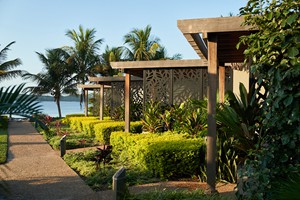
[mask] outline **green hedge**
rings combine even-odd
[[[205,152],[203,139],[187,139],[186,135],[180,134],[165,133],[161,135],[148,133],[146,134],[135,134],[120,132],[112,132],[110,143],[113,147],[113,151],[112,155],[114,159],[117,159],[121,162],[129,162],[129,164],[138,165],[153,172],[153,175],[163,178],[171,178],[199,174],[200,166],[205,164]]]
[[[62,122],[67,124],[71,124],[70,123],[69,119],[72,117],[85,117],[85,115],[83,114],[69,114],[64,117],[66,118],[63,118]]]
[[[95,119],[97,120],[89,120],[83,121],[81,122],[83,131],[84,133],[90,136],[95,136],[95,132],[94,127],[95,125],[101,123],[105,123],[113,121],[114,120],[101,120],[97,119],[99,120]]]
[[[98,141],[102,144],[110,144],[110,136],[112,132],[117,131],[124,131],[125,127],[125,122],[123,121],[110,121],[112,122],[103,123],[99,123],[94,125],[95,136]],[[142,122],[138,121],[136,122],[131,122],[130,125],[130,131],[134,133],[141,133],[142,131]]]
[[[80,132],[82,132],[83,131],[82,124],[83,121],[95,120],[98,119],[99,121],[99,117],[95,117],[91,116],[93,117],[71,117],[68,119],[70,128],[74,130],[76,130]]]

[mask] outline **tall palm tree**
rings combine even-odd
[[[24,72],[21,70],[11,70],[18,66],[21,65],[21,60],[18,58],[11,60],[6,61],[7,57],[7,51],[10,50],[10,46],[16,42],[14,41],[5,46],[0,52],[0,81],[4,80],[5,79],[9,79],[14,78],[22,74]]]
[[[88,76],[94,75],[101,70],[100,57],[97,51],[99,50],[100,46],[103,42],[103,39],[95,40],[96,29],[86,29],[85,31],[81,25],[79,27],[79,32],[77,32],[73,29],[66,32],[66,36],[73,40],[74,44],[74,47],[68,47],[69,53],[70,53],[74,63],[74,69],[75,77],[78,83],[85,84],[88,79]]]
[[[75,74],[75,78],[78,83],[85,84],[88,80],[88,76],[93,76],[100,73],[103,69],[100,60],[100,56],[96,53],[99,49],[101,44],[103,43],[103,39],[95,40],[96,29],[86,29],[85,31],[81,25],[79,27],[79,32],[77,32],[73,29],[66,32],[66,36],[68,36],[74,43],[74,47],[67,47],[67,48],[71,55],[73,62],[74,66],[73,71]],[[84,99],[84,92],[82,88],[80,98],[80,105]]]
[[[40,73],[36,74],[30,74],[28,73],[23,76],[26,79],[30,79],[37,82],[37,86],[29,87],[27,89],[38,95],[50,93],[53,96],[58,108],[59,117],[62,117],[61,112],[60,101],[62,94],[69,94],[76,95],[76,84],[72,76],[72,72],[71,66],[69,62],[70,60],[70,56],[67,52],[62,49],[54,49],[46,50],[46,55],[36,52],[39,58],[44,66],[44,71]]]
[[[150,25],[146,25],[145,29],[134,29],[124,36],[124,44],[128,45],[130,47],[128,48],[125,47],[125,53],[128,60],[134,60],[138,61],[143,60],[152,60],[155,56],[157,51],[160,47],[159,43],[160,39],[151,35],[151,29],[152,29]]]
[[[101,62],[103,66],[103,69],[102,74],[106,76],[112,76],[118,74],[119,71],[111,68],[110,62],[119,61],[123,60],[123,56],[122,58],[123,52],[123,48],[121,47],[112,47],[106,46],[104,53],[102,53],[101,58],[102,58]]]

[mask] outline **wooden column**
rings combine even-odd
[[[225,92],[225,67],[224,63],[220,65],[219,68],[219,99],[220,103],[223,103],[224,102]]]
[[[216,180],[216,121],[214,117],[216,113],[216,104],[217,82],[217,70],[218,66],[217,51],[217,36],[213,34],[209,34],[208,37],[208,123],[207,146],[207,153],[206,157],[207,163],[207,179],[206,194],[212,194],[217,192],[215,188]]]
[[[125,100],[125,132],[130,132],[130,87],[131,77],[130,72],[129,70],[125,70]]]
[[[99,100],[100,104],[99,107],[99,119],[102,120],[103,120],[104,103],[104,85],[101,85],[100,88],[100,92],[99,90],[100,95]]]
[[[85,116],[88,116],[88,90],[86,89],[84,89],[84,102]]]

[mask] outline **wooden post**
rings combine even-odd
[[[224,102],[225,94],[225,66],[223,63],[222,66],[220,64],[219,69],[219,99],[220,103],[223,103]]]
[[[131,77],[130,72],[129,70],[125,70],[126,75],[125,76],[125,132],[130,132],[130,85]]]
[[[86,89],[84,89],[84,102],[85,116],[88,116],[88,90]]]
[[[99,90],[100,95],[99,102],[100,102],[99,109],[99,119],[102,120],[103,120],[104,105],[104,85],[101,85],[100,88],[100,92]]]
[[[217,52],[217,36],[212,34],[208,36],[208,123],[207,146],[207,159],[206,157],[207,163],[207,179],[206,194],[212,194],[217,192],[215,188],[216,180],[216,121],[214,117],[216,113],[216,104],[217,82],[217,69],[218,65]]]

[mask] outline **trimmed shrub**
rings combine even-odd
[[[197,139],[187,139],[185,140],[161,141],[157,141],[154,143],[146,146],[143,159],[147,168],[152,171],[154,175],[163,178],[185,177],[197,174],[199,174],[200,166],[201,162],[204,166],[205,160],[205,156],[204,149],[203,140]]]
[[[62,119],[62,122],[67,124],[71,124],[70,123],[69,119],[72,117],[85,117],[85,115],[83,114],[69,114],[65,116],[66,117]]]
[[[123,121],[111,121],[113,122],[99,123],[94,125],[95,136],[98,141],[102,144],[110,144],[110,136],[112,132],[117,131],[124,131],[125,127],[125,122]],[[136,133],[141,133],[142,131],[142,122],[138,121],[136,122],[131,122],[130,125],[130,131]]]
[[[154,175],[163,178],[170,178],[179,177],[198,174],[200,169],[201,163],[204,165],[205,161],[205,156],[204,143],[203,139],[187,139],[185,134],[174,134],[169,132],[161,134],[162,135],[148,133],[146,134],[135,134],[120,132],[113,132],[111,136],[111,144],[113,147],[112,157],[124,163],[127,162],[136,166],[152,171]]]
[[[99,120],[95,119],[97,120],[89,120],[83,121],[81,122],[83,131],[84,133],[90,136],[95,136],[94,126],[97,124],[102,123],[106,123],[111,121],[113,120],[101,120],[97,119]]]
[[[96,117],[70,117],[69,120],[70,123],[69,124],[71,129],[76,130],[80,132],[84,131],[83,130],[82,128],[82,124],[81,122],[89,120],[95,120],[100,118]]]

